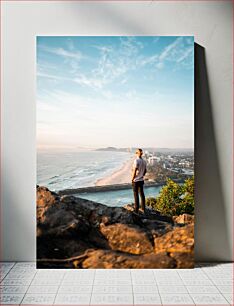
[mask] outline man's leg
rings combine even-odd
[[[145,211],[145,197],[143,188],[144,182],[145,181],[141,181],[140,183],[139,181],[139,189],[141,200],[141,208],[143,211],[144,213]]]
[[[137,182],[133,182],[132,184],[134,196],[134,200],[135,212],[138,213],[139,209],[139,201],[138,188],[138,184]]]

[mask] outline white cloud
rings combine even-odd
[[[181,58],[180,56],[177,60],[177,64],[178,63],[184,60],[189,56],[190,56],[193,51],[194,47],[190,47],[190,48],[185,49],[181,56]]]
[[[166,47],[165,48],[162,53],[161,53],[159,57],[159,61],[162,61],[169,58],[172,58],[173,54],[174,56],[175,50],[175,49],[182,40],[182,37],[178,37],[175,41]]]
[[[113,50],[114,49],[110,46],[104,46],[95,45],[91,46],[103,53],[112,52]]]
[[[120,45],[122,52],[126,53],[124,54],[130,56],[138,54],[138,53],[144,46],[140,41],[136,40],[136,38],[132,36],[127,36],[129,37],[120,37]]]
[[[138,61],[138,62],[141,66],[145,66],[145,65],[158,63],[158,56],[159,58],[158,54],[154,54],[154,55],[146,57],[145,56],[140,58]]]
[[[72,58],[78,60],[79,60],[83,57],[82,56],[81,52],[77,51],[70,51],[63,48],[53,48],[45,46],[39,46],[42,50],[56,55],[61,56],[65,58]]]
[[[74,82],[75,82],[83,86],[87,86],[94,89],[101,89],[106,82],[107,81],[102,80],[102,79],[87,77],[83,74],[81,74],[74,78]]]
[[[55,49],[54,52],[56,54],[61,56],[73,58],[79,60],[81,59],[81,53],[77,51],[75,52],[68,51],[62,48],[57,48],[59,49]]]
[[[119,37],[120,43],[118,47],[114,48],[108,45],[94,45],[91,47],[98,49],[100,53],[99,57],[96,60],[96,67],[89,71],[82,71],[79,65],[83,55],[78,51],[74,51],[74,45],[71,39],[67,40],[69,51],[62,48],[53,48],[44,46],[40,46],[43,50],[63,57],[70,68],[67,71],[69,77],[62,77],[41,72],[37,75],[60,81],[71,81],[81,85],[82,86],[86,86],[95,90],[101,90],[107,85],[117,81],[122,84],[126,83],[128,78],[128,73],[146,65],[151,65],[153,69],[162,69],[165,65],[165,61],[170,61],[176,63],[178,67],[185,59],[187,60],[192,53],[192,48],[194,47],[185,48],[184,45],[183,37],[178,37],[159,54],[154,54],[150,56],[143,55],[141,51],[144,45],[134,37],[130,36],[131,37]],[[158,41],[159,37],[156,37],[154,41]]]
[[[164,63],[162,62],[160,62],[156,64],[156,68],[161,69],[164,67]]]
[[[192,56],[193,46],[186,46],[185,43],[187,44],[191,44],[192,40],[182,37],[178,37],[172,43],[165,47],[161,53],[160,54],[156,54],[149,56],[138,56],[137,61],[140,66],[151,65],[156,68],[160,69],[164,68],[166,60],[176,64],[182,63],[183,61],[188,59]],[[156,42],[160,39],[156,37]],[[177,67],[178,69],[178,64]]]
[[[71,39],[68,39],[67,42],[68,50],[61,47],[59,48],[53,48],[41,45],[39,45],[39,49],[40,48],[44,51],[55,55],[60,56],[64,59],[64,61],[70,68],[69,72],[72,73],[78,72],[77,71],[79,67],[79,63],[83,56],[80,51],[74,51],[74,45]]]
[[[156,65],[156,67],[161,69],[166,61],[174,62],[176,64],[176,68],[178,69],[180,65],[184,67],[187,66],[187,68],[193,68],[193,64],[192,57],[194,46],[191,46],[192,40],[187,38],[182,37],[178,37],[176,40],[166,47],[164,49],[161,53],[158,58],[158,62]],[[183,62],[187,60],[187,63]]]
[[[91,87],[94,89],[96,88],[100,89],[104,87],[104,86],[113,82],[117,79],[122,78],[120,81],[123,85],[127,80],[126,75],[129,71],[137,68],[137,62],[136,58],[138,55],[139,51],[143,48],[143,44],[135,39],[135,37],[120,37],[120,43],[119,47],[115,48],[107,45],[101,46],[92,46],[100,51],[100,56],[97,63],[97,67],[91,71],[91,76],[84,74],[79,73],[79,74],[76,78],[77,83]]]
[[[67,78],[63,76],[54,75],[54,74],[45,73],[38,71],[37,73],[37,77],[41,77],[55,80],[63,81],[68,80],[70,81],[72,79],[68,78]]]

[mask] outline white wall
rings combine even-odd
[[[37,1],[3,1],[2,6],[2,41],[3,45],[2,56],[2,118],[2,193],[1,224],[2,260],[35,260],[35,203],[36,161],[35,140],[36,130],[35,121],[36,115],[35,92],[35,35],[194,35],[197,43],[205,48],[207,70],[206,72],[202,48],[196,55],[200,58],[197,72],[200,76],[197,81],[196,89],[198,92],[196,98],[197,107],[196,130],[196,177],[197,181],[196,196],[196,260],[232,260],[232,107],[232,1],[145,1],[113,2]]]

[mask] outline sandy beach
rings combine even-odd
[[[132,163],[133,165],[134,157],[132,157],[132,158],[124,163],[122,167],[114,172],[110,175],[106,177],[100,179],[96,181],[95,186],[110,185],[114,184],[118,184],[131,183]]]

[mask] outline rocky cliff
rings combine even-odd
[[[162,216],[158,213],[152,210],[147,210],[147,215],[139,214],[135,214],[131,205],[123,207],[110,207],[101,204],[67,195],[61,196],[48,190],[47,188],[37,186],[37,268],[140,268],[192,268],[194,264],[194,224],[193,216],[185,215],[171,218],[166,216]]]

